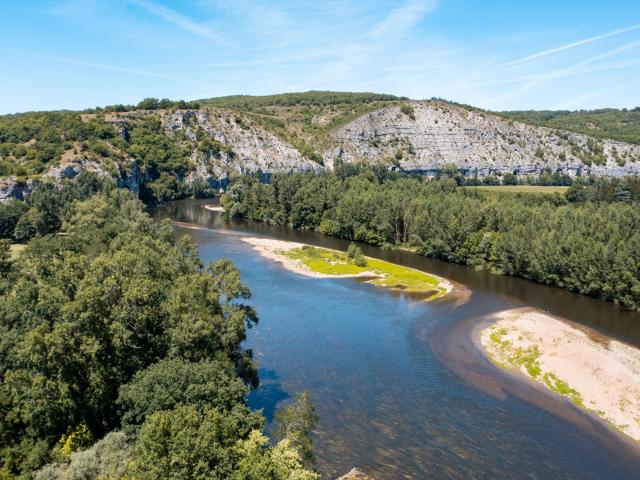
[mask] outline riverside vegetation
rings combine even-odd
[[[245,405],[245,395],[259,383],[251,352],[242,347],[246,330],[258,322],[256,312],[244,302],[250,295],[235,266],[225,259],[205,266],[198,257],[196,246],[184,238],[176,241],[171,223],[156,224],[144,211],[144,205],[129,191],[115,188],[114,182],[83,173],[78,181],[55,192],[34,194],[26,204],[6,207],[22,213],[15,224],[28,215],[37,236],[12,258],[7,240],[0,242],[0,479],[35,478],[40,480],[97,478],[104,479],[315,479],[309,435],[317,420],[308,395],[301,395],[278,415],[277,444],[271,445],[263,433],[264,417]]]
[[[254,177],[243,177],[232,185],[221,200],[228,215],[316,231],[321,233],[389,248],[400,246],[411,248],[423,255],[528,279],[614,302],[632,309],[640,309],[640,178],[592,180],[575,184],[563,194],[535,195],[516,193],[490,195],[462,186],[454,178],[427,179],[390,173],[384,169],[374,169],[345,164],[337,166],[333,174],[279,174],[272,177],[270,184],[262,184]]]

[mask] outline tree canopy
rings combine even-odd
[[[131,192],[104,185],[94,194],[61,196],[52,208],[56,221],[45,220],[48,229],[32,239],[16,260],[10,260],[6,243],[2,244],[0,296],[0,478],[30,478],[35,471],[38,479],[115,478],[142,479],[152,478],[209,479],[248,478],[236,472],[264,472],[264,479],[317,478],[302,466],[302,458],[285,440],[272,449],[261,434],[264,418],[246,407],[244,399],[249,389],[257,385],[257,375],[251,352],[243,348],[247,328],[258,322],[256,312],[244,302],[250,295],[235,266],[227,259],[204,265],[198,257],[196,246],[186,239],[175,239],[170,223],[155,224]],[[32,208],[46,213],[46,205],[33,199]]]

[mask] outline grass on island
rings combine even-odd
[[[525,349],[520,347],[515,348],[509,340],[504,339],[507,333],[505,328],[495,329],[489,336],[490,340],[499,352],[499,358],[491,355],[492,360],[499,366],[505,368],[524,368],[532,378],[543,383],[552,391],[568,398],[575,404],[584,409],[585,405],[581,393],[569,386],[567,382],[559,378],[553,372],[543,372],[538,359],[541,354],[536,344]]]
[[[373,284],[415,295],[429,295],[429,300],[443,296],[447,291],[440,283],[438,279],[426,273],[406,267],[380,260],[367,257],[365,266],[359,266],[345,253],[327,249],[309,246],[280,251],[278,253],[294,260],[300,261],[311,270],[318,273],[329,275],[353,275],[367,273],[372,273],[372,278],[368,281]]]
[[[481,192],[500,193],[510,193],[515,194],[519,193],[540,194],[555,194],[553,193],[563,194],[570,187],[564,186],[549,186],[527,185],[499,185],[495,186],[485,186],[465,187],[471,189],[476,189]]]

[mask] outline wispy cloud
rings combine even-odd
[[[168,22],[173,24],[186,31],[209,41],[217,43],[223,43],[223,38],[212,30],[207,26],[197,22],[173,9],[149,0],[128,0],[133,4],[138,6],[144,9],[148,12]]]
[[[410,30],[428,13],[434,11],[438,6],[439,0],[412,0],[393,10],[380,22],[371,30],[370,36],[375,37],[384,37],[388,35],[396,35],[404,33]]]
[[[86,67],[123,73],[139,76],[161,79],[188,84],[197,85],[200,83],[189,79],[140,69],[136,69],[101,63],[92,62],[65,57],[55,56],[4,48],[0,48],[0,51],[34,58],[53,62]]]
[[[525,63],[553,55],[568,50],[619,35],[640,29],[640,25],[634,25],[624,28],[615,30],[610,32],[574,42],[566,44],[550,49],[542,51],[536,53],[501,65],[503,67],[517,65]]]

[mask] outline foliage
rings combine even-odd
[[[217,479],[224,480],[230,478],[239,460],[236,445],[239,439],[247,438],[250,432],[262,427],[262,417],[257,413],[251,413],[245,406],[239,406],[228,412],[213,408],[202,411],[191,405],[183,405],[167,411],[160,411],[150,416],[142,427],[133,451],[130,473],[131,478],[137,480],[154,480],[160,478],[169,480],[200,479]]]
[[[244,397],[248,391],[247,387],[236,374],[234,364],[228,360],[205,360],[198,362],[190,362],[183,359],[165,359],[135,374],[132,380],[120,388],[118,401],[124,413],[121,420],[125,431],[134,431],[145,422],[146,418],[157,411],[174,409],[177,405],[191,405],[201,410],[212,407],[222,410],[230,410],[234,405],[242,403]]]
[[[0,116],[0,176],[13,175],[23,176],[29,174],[36,174],[43,173],[48,165],[58,160],[65,151],[70,150],[89,139],[94,139],[101,142],[113,139],[116,134],[115,128],[105,122],[97,119],[83,121],[80,112],[58,111],[60,112],[35,112]]]
[[[85,199],[95,193],[104,189],[111,189],[115,186],[110,179],[100,178],[93,172],[82,172],[74,181],[58,188],[50,184],[44,184],[29,194],[24,202],[15,200],[5,204],[0,204],[0,238],[10,239],[20,242],[25,242],[37,235],[44,235],[57,232],[60,228],[62,223],[69,214],[71,203],[75,200]]]
[[[115,431],[110,433],[87,449],[71,454],[68,460],[64,462],[47,465],[35,473],[35,480],[124,480],[130,458],[132,447],[131,440],[122,432]]]
[[[43,223],[50,230],[31,240],[19,256],[11,260],[6,240],[2,245],[2,284],[0,300],[0,478],[28,477],[39,468],[38,478],[230,478],[231,473],[252,462],[275,463],[279,454],[290,460],[271,478],[287,478],[291,471],[309,479],[295,460],[297,454],[285,445],[276,450],[267,449],[254,459],[248,459],[241,453],[252,432],[263,426],[263,416],[248,409],[243,401],[248,389],[257,385],[257,376],[251,353],[242,347],[247,329],[258,321],[254,310],[242,302],[251,295],[231,261],[223,260],[203,266],[194,245],[185,239],[175,240],[170,223],[155,224],[131,192],[106,187],[91,197],[92,182],[85,181],[63,190],[44,189],[28,200],[29,209],[21,219],[35,210],[43,215],[46,201],[54,204],[49,213],[57,219]],[[113,454],[118,445],[121,450],[119,459]]]
[[[275,418],[277,425],[275,436],[277,440],[287,440],[291,446],[297,450],[304,465],[309,468],[313,467],[315,463],[315,458],[313,453],[312,442],[310,435],[317,425],[318,419],[308,391],[305,391],[296,395],[293,401],[278,411]]]
[[[204,105],[216,106],[220,108],[239,109],[250,109],[262,107],[277,106],[292,106],[296,105],[311,106],[320,106],[346,104],[367,103],[378,101],[393,101],[402,99],[393,95],[370,93],[336,92],[328,91],[309,91],[300,93],[288,93],[275,95],[257,96],[240,95],[212,98],[199,101]]]
[[[403,104],[400,109],[401,109],[401,112],[413,120],[415,120],[415,112],[413,106],[410,104]]]
[[[300,228],[312,229],[347,239],[379,245],[390,244],[411,246],[423,255],[521,277],[610,301],[635,309],[640,308],[640,184],[638,178],[616,179],[586,179],[576,183],[566,194],[538,195],[519,193],[498,196],[482,194],[473,189],[460,187],[454,178],[430,180],[360,168],[347,170],[337,169],[335,174],[284,174],[272,176],[270,185],[264,185],[252,178],[242,178],[232,185],[222,200],[228,214]]]
[[[367,261],[360,247],[351,242],[348,248],[347,252],[347,256],[356,266],[361,267],[367,267]]]

